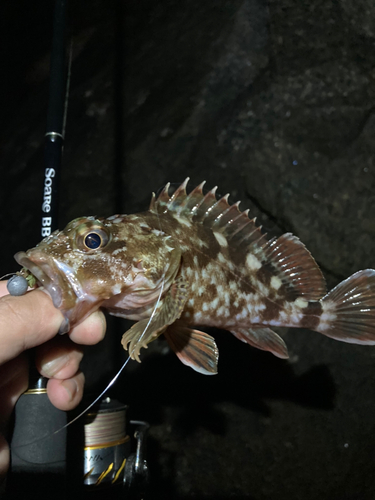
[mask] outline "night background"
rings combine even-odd
[[[230,193],[230,202],[242,200],[241,209],[248,209],[272,236],[291,231],[303,241],[323,270],[329,289],[356,271],[375,267],[375,8],[373,0],[187,0],[89,1],[70,1],[69,24],[73,41],[73,60],[61,188],[60,228],[76,216],[130,213],[147,209],[152,191],[158,191],[168,181],[176,186],[189,176],[191,189],[205,179],[209,189],[218,184],[218,194]],[[205,377],[182,365],[163,340],[151,344],[140,365],[132,361],[110,394],[130,405],[130,417],[150,422],[148,453],[151,483],[149,497],[166,499],[333,500],[373,499],[375,495],[375,348],[344,344],[310,331],[285,329],[280,331],[288,346],[290,359],[285,361],[241,343],[228,332],[214,331],[220,353],[218,376]],[[17,251],[29,249],[38,242],[43,173],[43,148],[46,114],[53,2],[1,2],[0,87],[0,222],[2,241],[0,275],[20,269],[12,258]],[[96,396],[125,360],[120,341],[127,324],[114,318],[102,345],[88,348],[83,365],[89,392]]]

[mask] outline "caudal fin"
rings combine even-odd
[[[375,270],[370,269],[357,272],[350,277],[339,284],[322,299],[322,313],[320,318],[320,322],[316,330],[321,333],[327,336],[341,341],[350,343],[371,345],[375,344]]]

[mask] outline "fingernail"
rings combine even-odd
[[[43,364],[42,363],[41,370],[44,375],[50,378],[54,376],[63,368],[67,365],[69,361],[69,357],[68,355],[64,355],[64,356],[59,357],[52,360]]]
[[[62,335],[68,332],[69,332],[70,328],[70,324],[69,319],[65,318],[64,319],[61,324],[58,333],[60,335]]]
[[[61,384],[65,389],[69,396],[69,401],[72,401],[74,398],[78,390],[78,386],[77,382],[73,379],[66,379],[68,380],[64,380]]]

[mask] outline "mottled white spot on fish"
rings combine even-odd
[[[193,269],[191,267],[187,267],[185,270],[186,275],[189,277],[191,277],[193,274]]]
[[[219,261],[219,262],[226,263],[227,263],[227,259],[224,255],[223,253],[219,252],[217,257]]]
[[[268,296],[270,291],[268,287],[265,285],[259,280],[258,280],[254,277],[252,277],[251,280],[252,283],[256,289],[263,297],[267,297]]]
[[[227,262],[227,266],[229,270],[234,271],[236,268],[235,264],[231,261],[230,260]]]
[[[262,263],[251,253],[249,253],[246,258],[246,264],[249,270],[251,271],[255,271],[261,268],[262,267]]]
[[[294,304],[298,307],[302,309],[307,307],[308,306],[308,302],[304,299],[300,297],[294,301]]]
[[[217,232],[213,232],[214,236],[219,244],[219,245],[223,247],[227,247],[228,245],[228,243],[225,237],[221,233]]]
[[[204,247],[209,248],[209,244],[205,241],[200,238],[198,238],[197,241],[199,247],[202,248]]]
[[[262,302],[260,302],[252,301],[247,304],[247,308],[250,314],[251,313],[258,313],[258,312],[263,310],[266,309],[266,305]]]
[[[236,315],[236,319],[238,319],[238,320],[246,318],[249,314],[248,309],[245,307],[243,307],[242,311]]]
[[[219,301],[219,297],[217,297],[212,301],[211,305],[213,309],[217,309],[216,308],[218,305]]]
[[[180,217],[176,215],[173,217],[181,224],[185,226],[190,228],[191,227],[191,223],[188,219],[184,217]]]
[[[330,328],[331,324],[336,320],[337,316],[338,315],[332,311],[335,309],[335,305],[329,302],[325,302],[327,303],[322,303],[322,311],[318,328],[318,330],[325,330],[329,328]]]
[[[282,283],[282,281],[276,276],[272,276],[270,284],[273,289],[277,290],[281,287]]]
[[[123,253],[126,247],[121,247],[123,248],[118,248],[112,252],[112,256],[115,256],[121,253],[122,251]]]
[[[151,230],[152,234],[153,234],[157,236],[163,236],[165,233],[164,232],[159,230],[160,229],[153,229]],[[149,227],[148,229],[150,229]]]
[[[216,314],[219,316],[224,316],[225,311],[225,307],[223,306],[221,306],[217,309]]]
[[[113,286],[112,289],[113,294],[116,295],[120,293],[121,293],[122,289],[121,285],[119,284],[117,284]]]

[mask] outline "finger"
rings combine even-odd
[[[100,311],[96,311],[87,318],[81,323],[77,326],[73,327],[68,336],[75,342],[84,345],[91,345],[96,344],[104,338],[106,329],[106,320],[104,314]]]
[[[35,290],[20,297],[15,297],[7,295],[0,298],[0,364],[15,357],[23,351],[34,346],[42,344],[54,336],[58,330],[63,320],[63,316],[59,310],[55,308],[50,297],[45,293],[39,290]]]
[[[36,366],[41,375],[50,378],[55,378],[61,380],[71,378],[78,372],[79,366],[83,356],[83,348],[72,342],[68,336],[62,337],[58,336],[37,348],[36,353]]]
[[[106,322],[104,314],[99,310],[91,315],[82,323],[71,330],[71,332],[74,336],[76,343],[93,344],[97,343],[104,338],[106,326]],[[7,281],[0,281],[0,298],[10,294],[7,291]],[[87,319],[90,321],[86,324]]]
[[[48,381],[47,388],[47,394],[52,404],[59,409],[66,411],[68,411],[76,407],[82,399],[84,386],[84,376],[82,372],[78,372],[76,375],[68,379],[60,380],[53,378]]]
[[[0,281],[0,297],[5,296],[3,295],[8,295],[9,293],[7,289],[7,281]]]

